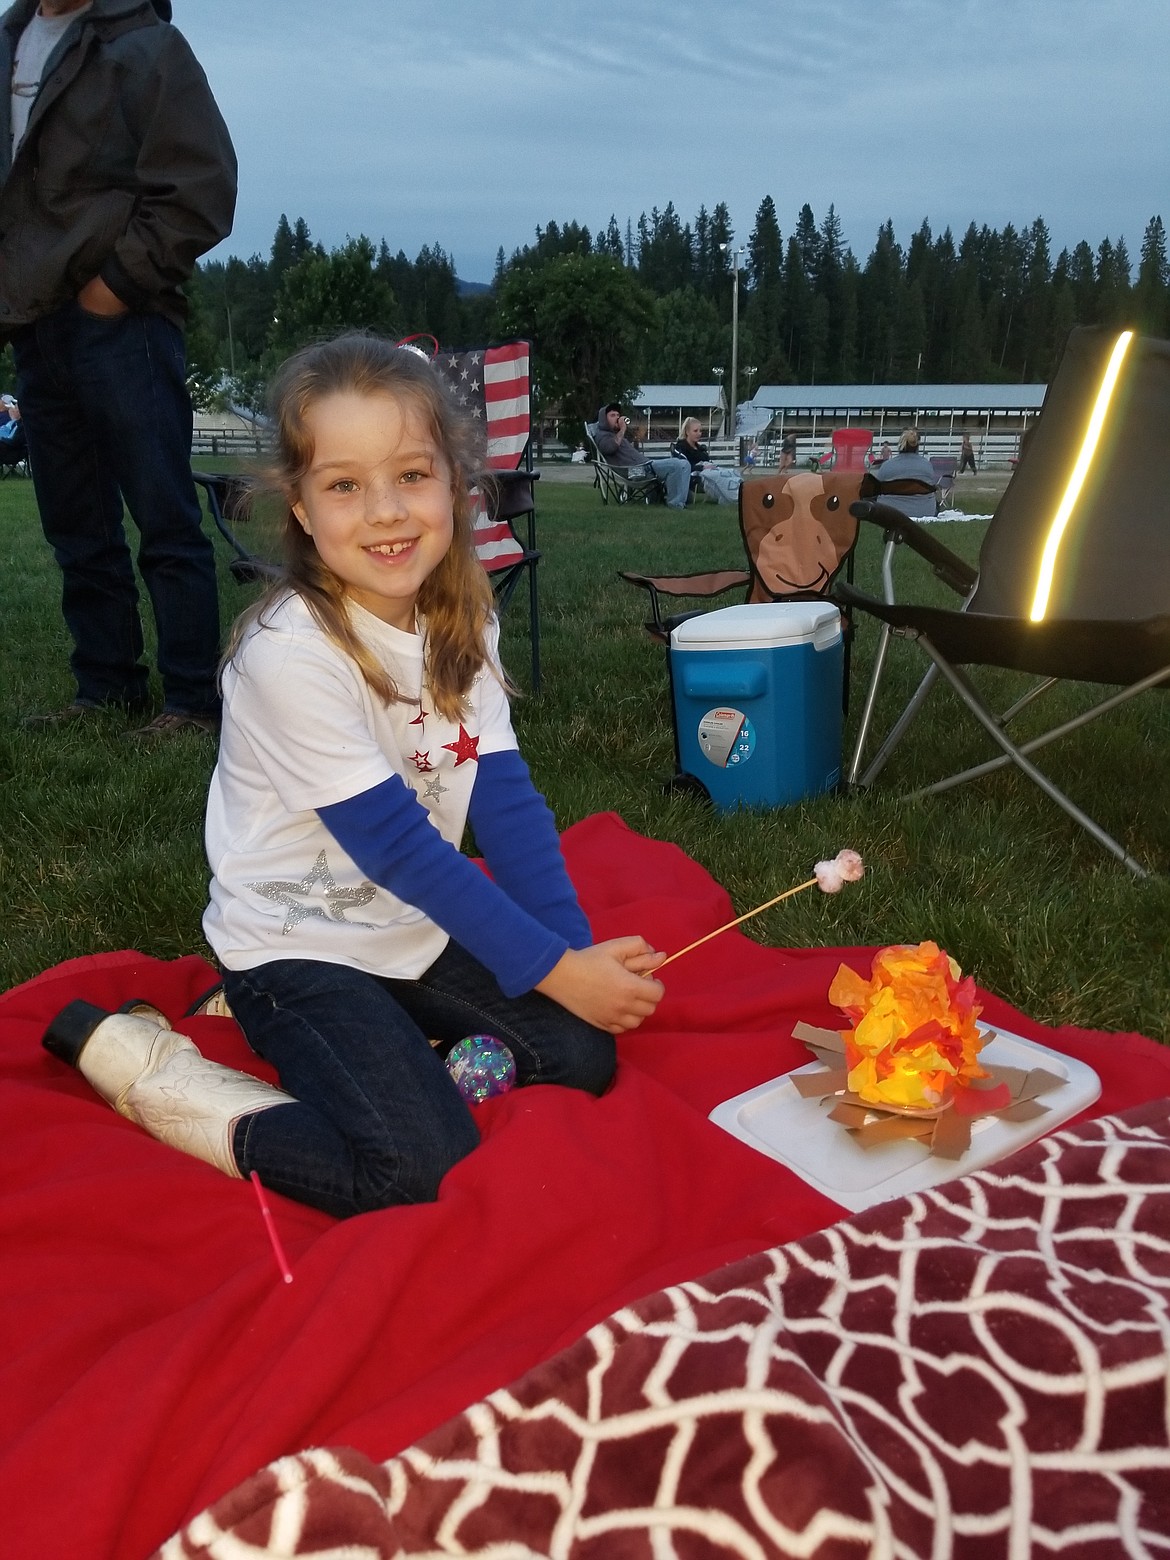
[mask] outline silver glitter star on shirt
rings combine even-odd
[[[347,888],[338,885],[329,869],[326,852],[321,850],[311,872],[299,881],[274,880],[250,883],[248,887],[262,896],[286,907],[287,914],[281,935],[286,935],[305,919],[312,917],[373,929],[371,923],[346,921],[346,909],[367,904],[374,899],[377,891],[374,884],[366,882],[357,887]],[[318,883],[322,888],[327,907],[316,904],[305,904],[300,901],[311,895]]]
[[[442,786],[440,775],[436,773],[430,778],[425,781],[424,799],[438,801],[440,797],[448,792],[449,788]]]

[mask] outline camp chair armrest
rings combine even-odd
[[[858,519],[881,527],[887,539],[906,544],[929,564],[938,578],[959,595],[966,598],[978,578],[978,570],[952,552],[922,527],[895,508],[873,500],[860,500],[850,505],[851,513]]]
[[[734,588],[744,588],[750,583],[751,575],[747,570],[724,570],[707,572],[683,576],[649,576],[629,571],[618,571],[618,578],[647,591],[651,599],[652,623],[646,626],[655,637],[665,639],[669,637],[669,625],[662,614],[659,596],[703,598],[714,597]]]

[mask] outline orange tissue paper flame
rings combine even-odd
[[[865,1102],[887,1109],[931,1110],[945,1106],[976,1080],[989,1076],[977,1061],[983,1040],[975,1022],[981,1010],[975,999],[975,981],[932,941],[912,946],[892,946],[876,953],[868,981],[842,963],[829,988],[829,999],[853,1021],[853,1030],[842,1031],[850,1090]]]

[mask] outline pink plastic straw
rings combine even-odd
[[[293,1283],[293,1275],[289,1267],[264,1191],[257,1173],[253,1171],[250,1176],[257,1198],[262,1216],[278,1267],[286,1284]]]

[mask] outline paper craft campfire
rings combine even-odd
[[[1062,1078],[1044,1070],[983,1066],[979,1055],[995,1032],[979,1030],[974,980],[932,941],[887,948],[875,954],[869,981],[842,963],[829,988],[829,999],[852,1020],[852,1029],[840,1031],[798,1023],[791,1032],[823,1063],[823,1071],[794,1073],[791,1080],[802,1097],[834,1102],[828,1118],[841,1124],[860,1147],[869,1148],[895,1140],[918,1139],[928,1151],[944,1159],[959,1159],[970,1145],[972,1122],[993,1115],[1016,1122],[1034,1119],[1049,1109],[1038,1096],[1061,1086]]]

